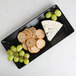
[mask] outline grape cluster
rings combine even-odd
[[[56,9],[53,13],[53,15],[51,12],[47,12],[45,15],[46,18],[50,18],[54,21],[56,21],[58,16],[59,18],[62,14],[60,10]]]
[[[18,62],[23,63],[24,61],[24,64],[28,64],[29,63],[29,59],[30,55],[29,54],[24,52],[24,50],[22,50],[22,45],[19,45],[16,47],[12,45],[10,50],[7,50],[7,54],[10,55],[8,57],[8,61],[10,61],[14,60],[14,62]]]

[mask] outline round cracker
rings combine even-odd
[[[27,39],[28,39],[32,37],[32,33],[31,30],[27,29],[26,29],[22,32],[26,35]]]
[[[25,42],[23,43],[22,44],[22,48],[26,50],[28,50],[28,48]]]
[[[39,38],[44,38],[45,37],[45,33],[42,29],[38,29],[36,32],[36,36]]]
[[[37,53],[41,50],[35,46],[34,46],[32,47],[31,48],[31,49],[33,53]]]
[[[22,43],[26,41],[26,35],[22,32],[21,32],[17,35],[18,41]]]
[[[34,27],[30,27],[32,28],[28,28],[32,31],[32,36],[34,36],[36,32],[36,28]]]
[[[28,47],[28,51],[31,53],[33,53],[33,52],[30,47]]]
[[[40,49],[42,49],[45,45],[46,43],[44,39],[38,39],[36,43],[36,46]]]
[[[33,38],[28,39],[26,42],[27,47],[33,47],[36,43],[36,42],[35,38],[31,37]]]
[[[32,36],[36,39],[34,40],[38,40],[39,39],[36,35]]]

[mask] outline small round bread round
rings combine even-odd
[[[45,33],[42,29],[38,29],[36,32],[36,36],[39,38],[44,38],[45,37]]]
[[[32,37],[32,33],[31,30],[27,29],[26,28],[23,32],[26,36],[27,40],[28,39]]]
[[[31,49],[33,53],[37,53],[41,50],[35,46],[34,46],[32,47],[31,48]]]
[[[32,36],[36,39],[34,40],[38,40],[39,39],[36,35]]]
[[[40,49],[42,49],[45,45],[46,43],[44,39],[38,39],[36,43],[36,46]]]
[[[35,38],[31,37],[33,38],[28,39],[26,42],[27,47],[33,47],[36,43],[36,42]]]
[[[23,43],[22,44],[22,48],[26,50],[28,50],[28,48],[25,42]]]
[[[36,32],[36,28],[34,27],[30,27],[32,28],[28,28],[32,31],[32,36],[34,36]]]
[[[31,53],[33,53],[33,50],[32,52],[31,48],[28,47],[28,51]]]
[[[18,41],[22,43],[26,41],[26,35],[22,32],[21,32],[17,35]]]

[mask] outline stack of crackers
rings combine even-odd
[[[44,39],[43,39],[45,36],[45,32],[41,29],[36,29],[35,27],[32,27],[24,29],[21,33],[20,31],[18,35],[17,34],[18,41],[22,43],[22,45],[23,49],[27,50],[31,53],[38,53],[40,50],[41,49],[45,46],[46,43]]]

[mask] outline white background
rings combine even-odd
[[[18,69],[13,62],[8,62],[7,59],[8,55],[7,55],[5,50],[3,46],[2,46],[0,42],[0,76],[22,76],[20,75],[25,76],[76,76],[76,32],[75,32],[60,42],[52,48],[50,49],[46,52],[40,56],[32,62],[26,66],[25,65],[22,69]],[[0,0],[0,41],[7,36],[13,32],[24,24],[29,21],[42,12],[51,6],[55,4],[59,4],[58,5],[63,12],[66,17],[69,21],[75,30],[76,30],[76,0]]]

